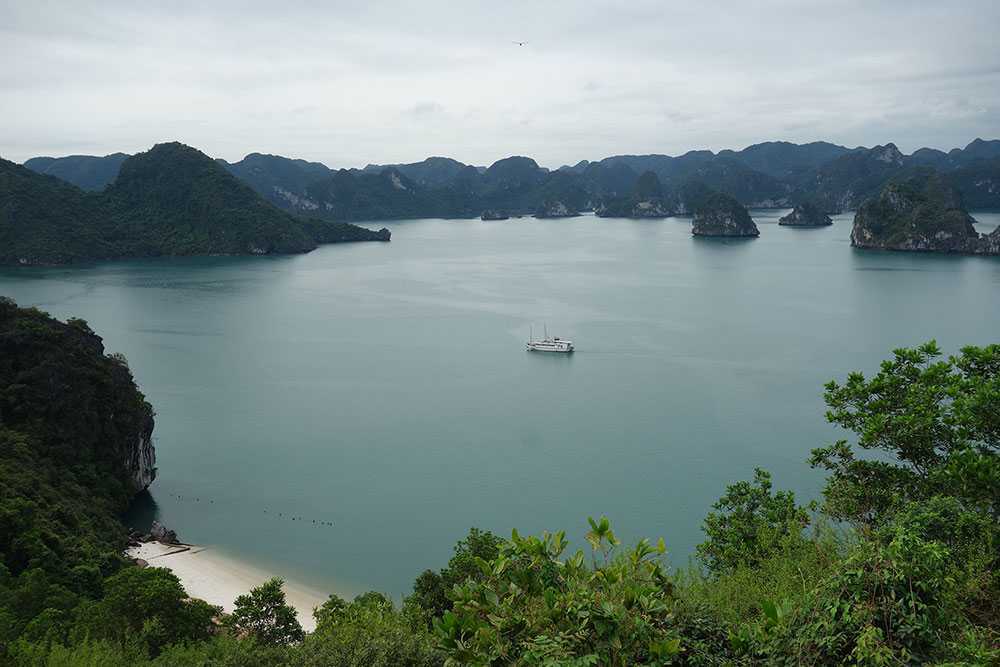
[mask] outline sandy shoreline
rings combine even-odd
[[[168,568],[177,576],[188,595],[222,607],[227,612],[233,612],[235,599],[276,576],[213,552],[209,548],[192,545],[163,545],[157,542],[149,542],[128,549],[126,553],[130,558],[140,558],[148,562],[150,566]],[[311,631],[315,629],[316,623],[312,613],[313,608],[321,606],[329,597],[286,580],[282,588],[285,593],[286,603],[297,609],[299,621],[304,629]]]

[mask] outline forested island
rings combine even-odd
[[[855,216],[850,242],[856,247],[888,250],[996,255],[1000,254],[1000,225],[989,234],[981,234],[974,228],[975,220],[965,211],[962,194],[952,181],[938,174],[912,178],[905,182],[890,182],[877,196],[863,202]]]
[[[378,240],[390,240],[386,229],[375,232],[347,223],[300,217],[277,209],[207,156],[181,143],[155,145],[151,150],[122,160],[115,178],[99,192],[85,191],[75,185],[0,159],[0,265],[24,266],[58,264],[126,258],[179,255],[304,253],[315,249],[319,243]]]
[[[767,470],[729,486],[702,525],[706,537],[690,567],[669,570],[662,561],[663,540],[617,535],[606,517],[580,517],[589,546],[576,554],[567,553],[564,531],[505,539],[474,528],[456,544],[454,557],[439,570],[417,573],[412,592],[398,605],[375,590],[348,601],[333,595],[316,611],[317,630],[305,634],[288,612],[278,579],[242,595],[232,615],[189,597],[169,570],[137,567],[122,556],[127,533],[119,518],[135,492],[155,481],[152,408],[137,389],[124,356],[105,353],[101,338],[81,319],[62,322],[0,296],[0,664],[130,664],[427,665],[459,664],[588,665],[790,665],[865,664],[988,665],[1000,662],[1000,560],[1000,345],[967,347],[946,358],[934,343],[895,350],[871,379],[854,372],[825,386],[826,419],[850,432],[854,445],[842,440],[802,456],[827,474],[822,503],[799,504],[791,492],[774,490]]]

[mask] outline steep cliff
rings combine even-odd
[[[866,200],[857,210],[851,235],[852,246],[860,248],[920,252],[983,254],[996,255],[1000,235],[997,230],[986,236],[981,236],[974,227],[974,219],[962,209],[954,206],[953,192],[947,188],[942,189],[947,197],[930,198],[927,193],[940,193],[943,185],[937,180],[933,180],[920,191],[911,184],[894,182],[888,184],[876,197]]]
[[[717,192],[714,187],[704,181],[697,180],[693,180],[684,185],[674,196],[671,202],[670,208],[674,215],[691,215],[701,203]]]
[[[759,230],[744,206],[731,196],[723,194],[716,194],[711,196],[699,205],[693,216],[693,235],[698,236],[733,237],[759,237]]]
[[[606,200],[599,205],[595,212],[598,217],[625,217],[630,218],[663,217],[670,215],[670,209],[663,197],[662,183],[656,173],[650,170],[643,173],[639,178],[629,195],[625,198],[615,198]]]
[[[101,487],[121,511],[137,490],[147,488],[156,476],[155,452],[152,440],[154,422],[152,409],[136,386],[124,356],[117,354],[106,355],[102,339],[82,320],[74,319],[62,323],[37,310],[20,308],[10,299],[0,296],[0,423],[5,429],[36,442],[31,452],[43,460],[58,462],[67,474],[102,480]]]

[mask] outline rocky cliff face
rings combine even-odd
[[[639,178],[628,197],[621,199],[617,198],[601,202],[595,212],[598,217],[624,217],[631,218],[664,217],[671,215],[671,208],[664,199],[661,181],[654,171],[646,171]]]
[[[142,437],[138,438],[127,444],[132,453],[130,460],[130,470],[137,490],[146,489],[154,481],[156,474],[156,466],[155,450],[152,441],[152,419],[149,419],[149,430]]]
[[[509,218],[509,217],[505,210],[499,209],[485,209],[481,214],[481,219],[485,221],[505,220]]]
[[[832,225],[832,220],[823,210],[819,205],[811,201],[804,201],[796,204],[791,213],[779,219],[779,225],[794,226],[817,226]]]
[[[118,449],[122,454],[119,459],[133,480],[135,491],[147,489],[156,477],[156,457],[152,437],[154,426],[153,408],[144,403],[133,411],[127,422],[128,427],[122,431],[121,439],[118,444]],[[133,377],[121,360],[112,371],[112,376],[122,392],[134,392],[138,394]]]
[[[655,198],[636,201],[627,212],[627,217],[639,218],[640,217],[665,217],[670,215],[669,208],[666,203],[662,198]]]
[[[547,218],[570,217],[578,216],[580,214],[569,207],[563,202],[557,199],[550,199],[539,202],[536,208],[535,215],[536,218]]]
[[[857,210],[851,235],[852,246],[860,248],[905,251],[980,254],[999,255],[1000,228],[983,237],[973,228],[974,219],[960,208],[949,208],[947,200],[933,199],[908,184],[894,182],[887,185],[878,196],[865,201]]]
[[[981,242],[983,249],[983,254],[988,255],[1000,255],[1000,224],[992,233],[984,234],[981,238]]]
[[[715,194],[704,201],[694,212],[692,233],[696,236],[739,237],[759,237],[759,230],[751,218],[745,207],[734,198],[724,194]]]
[[[871,150],[873,159],[888,164],[893,164],[899,166],[903,166],[903,155],[892,142],[884,146],[877,146]]]
[[[21,309],[8,297],[0,297],[0,387],[15,388],[0,405],[0,426],[34,439],[39,457],[49,456],[71,471],[80,471],[84,475],[112,473],[119,480],[122,497],[149,486],[156,474],[154,447],[152,441],[154,422],[152,409],[136,386],[124,356],[105,353],[103,341],[82,319],[71,319],[64,323],[34,309]]]
[[[684,185],[673,198],[670,206],[674,215],[691,215],[698,206],[709,197],[717,192],[711,185],[703,181],[695,180]]]

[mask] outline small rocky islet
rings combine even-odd
[[[778,224],[784,226],[824,226],[833,224],[832,219],[822,207],[815,201],[808,200],[797,203],[790,213],[780,218]]]
[[[725,194],[718,193],[712,195],[700,204],[694,212],[692,232],[693,236],[728,237],[758,237],[760,232],[745,207],[734,198]]]

